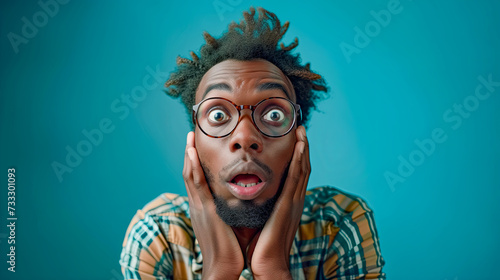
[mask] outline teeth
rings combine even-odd
[[[246,184],[240,182],[238,183],[235,184],[242,187],[251,187],[256,185],[256,183]]]

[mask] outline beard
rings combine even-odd
[[[274,207],[281,193],[287,176],[290,162],[288,163],[281,175],[279,188],[276,194],[271,198],[262,203],[257,204],[254,200],[240,200],[237,206],[230,206],[225,199],[213,192],[211,187],[214,183],[214,177],[206,165],[200,162],[203,170],[216,207],[216,212],[221,219],[228,225],[235,228],[244,228],[259,229],[263,228],[265,224],[271,215],[274,209]],[[270,171],[270,168],[261,162],[253,160],[264,169]]]
[[[222,198],[212,193],[216,207],[216,211],[220,218],[229,226],[237,228],[247,228],[258,229],[263,228],[270,216],[274,208],[278,196],[277,194],[260,205],[251,200],[249,201],[244,200],[239,202],[241,203],[236,206],[229,206],[227,202]]]

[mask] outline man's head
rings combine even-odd
[[[259,14],[255,16],[255,9],[251,8],[249,12],[243,12],[244,17],[239,24],[233,22],[229,25],[229,29],[220,38],[216,39],[206,32],[203,35],[207,43],[201,47],[200,54],[190,53],[192,59],[177,57],[178,68],[171,75],[165,84],[167,94],[175,98],[180,98],[186,107],[188,116],[192,117],[192,107],[195,103],[195,94],[201,80],[207,71],[220,62],[230,59],[244,61],[259,59],[267,60],[280,69],[291,82],[296,93],[296,99],[302,110],[302,118],[298,124],[307,126],[310,113],[316,107],[315,103],[324,97],[327,90],[324,79],[319,75],[311,71],[309,63],[302,65],[300,55],[291,53],[298,44],[297,37],[289,46],[279,43],[289,27],[288,21],[282,25],[276,15],[262,8],[258,8]],[[194,124],[191,117],[192,128],[194,129]]]
[[[288,22],[282,26],[275,15],[259,8],[259,17],[255,19],[255,10],[251,8],[250,13],[244,12],[245,19],[239,24],[232,23],[228,31],[221,38],[215,39],[205,32],[206,45],[202,46],[200,57],[191,52],[192,60],[178,58],[178,70],[172,74],[166,84],[168,94],[174,97],[181,97],[190,114],[195,132],[195,144],[203,169],[216,203],[218,214],[228,224],[235,227],[261,228],[267,220],[282,189],[297,140],[295,130],[298,125],[306,124],[311,108],[315,108],[315,102],[322,97],[318,91],[326,92],[324,80],[318,75],[310,71],[309,64],[302,66],[298,55],[291,55],[290,50],[297,46],[297,39],[288,47],[278,44],[288,27]],[[199,116],[192,112],[193,106],[214,97],[226,99],[236,105],[256,105],[264,99],[272,98],[273,102],[261,103],[266,105],[254,108],[254,116],[248,107],[240,108],[239,122],[234,122],[235,128],[229,134],[213,135],[218,133],[216,124],[210,131],[200,129]],[[203,112],[205,117],[223,123],[237,114],[228,112],[230,106],[216,104]],[[268,123],[259,123],[261,119],[273,119]],[[299,105],[302,111],[302,119],[299,115]],[[212,136],[223,136],[218,139]]]

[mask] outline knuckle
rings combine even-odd
[[[298,173],[294,173],[290,175],[290,179],[295,183],[298,182],[301,176],[300,173],[296,172]]]
[[[303,157],[299,155],[296,160],[296,163],[299,165],[297,166],[301,166],[303,162]]]
[[[182,176],[183,176],[184,181],[188,181],[190,176],[189,177],[189,172],[187,170],[183,170]]]
[[[196,178],[194,178],[193,181],[193,183],[196,188],[200,188],[200,184],[201,186],[200,181],[200,180]]]
[[[193,183],[196,188],[199,189],[201,188],[203,184],[203,180],[201,178],[195,177],[193,179]]]
[[[310,166],[311,165],[306,165],[304,168],[304,173],[309,174],[312,170]]]

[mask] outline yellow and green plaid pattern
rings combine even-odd
[[[382,270],[384,263],[379,244],[373,213],[363,200],[332,187],[321,187],[307,191],[301,222],[291,249],[290,260],[290,269],[293,279],[386,279]],[[189,207],[187,197],[170,194],[163,194],[147,205],[135,215],[127,230],[120,259],[120,263],[125,279],[201,279],[202,257],[199,245],[195,237],[189,216]],[[253,279],[251,271],[245,268],[239,279]]]

